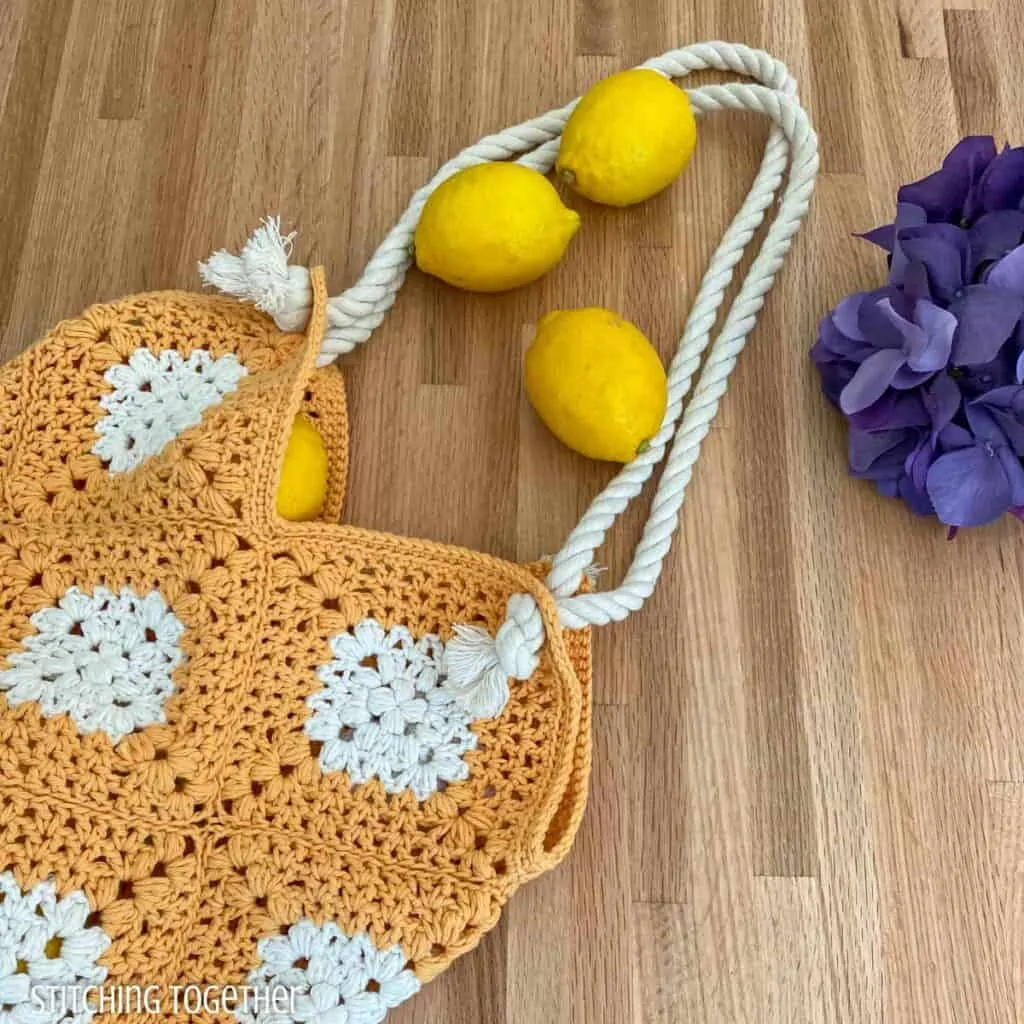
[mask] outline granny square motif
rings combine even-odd
[[[268,317],[233,301],[160,293],[89,309],[0,370],[0,580],[0,999],[9,1011],[30,1000],[28,985],[52,989],[195,984],[287,987],[301,1015],[345,1006],[348,1022],[376,1021],[491,929],[511,891],[565,854],[582,811],[589,758],[587,632],[564,633],[537,572],[471,552],[337,525],[347,462],[344,389],[337,369],[313,369],[324,322],[324,290],[316,274],[317,306],[305,336],[280,332]],[[515,687],[500,718],[477,718],[445,689],[445,648],[455,622],[497,628],[512,593],[531,593],[543,613],[548,636],[532,679]],[[317,420],[329,450],[331,472],[326,520],[296,525],[275,516],[276,478],[291,421],[300,407]],[[240,1019],[268,1019],[257,1004]]]
[[[701,448],[738,358],[808,207],[818,167],[817,140],[786,67],[765,52],[713,41],[671,51],[643,65],[674,79],[710,67],[754,79],[686,90],[697,115],[742,108],[772,122],[759,172],[709,264],[667,375],[668,405],[657,436],[602,490],[550,562],[525,567],[453,547],[339,525],[348,457],[344,388],[330,361],[366,341],[394,303],[412,261],[411,244],[425,199],[448,176],[486,160],[514,160],[544,173],[552,168],[572,103],[486,138],[451,159],[418,191],[354,285],[328,300],[321,272],[289,264],[292,239],[269,217],[236,256],[221,250],[200,267],[204,282],[242,301],[163,292],[91,308],[0,369],[0,1024],[150,1020],[143,1006],[84,998],[92,990],[155,989],[164,1018],[272,1023],[376,1024],[493,927],[514,890],[564,857],[580,824],[590,765],[590,627],[622,620],[642,607],[657,583]],[[329,451],[328,499],[321,521],[291,524],[276,516],[275,497],[288,434],[300,409],[315,420]],[[648,520],[625,577],[610,590],[586,585],[605,535],[665,459]],[[243,986],[217,1010],[174,1000],[180,986]],[[720,324],[718,317],[736,267],[766,217],[771,220]]]

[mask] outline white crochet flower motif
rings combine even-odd
[[[331,638],[333,661],[319,667],[318,676],[325,688],[309,696],[307,705],[313,713],[304,726],[308,738],[322,743],[319,759],[323,772],[347,772],[354,786],[378,777],[389,794],[410,790],[421,802],[450,782],[468,779],[469,769],[463,755],[476,746],[477,736],[468,728],[474,717],[444,688],[444,645],[438,636],[429,633],[416,641],[404,626],[387,630],[370,617],[350,631]]]
[[[88,1023],[94,1015],[86,998],[86,986],[102,985],[108,973],[98,962],[112,941],[100,928],[85,926],[92,907],[82,891],[76,890],[59,899],[53,880],[43,881],[24,893],[10,872],[0,873],[0,1024],[55,1024],[59,1022]]]
[[[400,946],[379,950],[365,932],[349,937],[331,922],[321,927],[304,918],[289,928],[288,934],[265,938],[258,943],[257,950],[262,962],[249,976],[248,983],[252,989],[269,997],[253,1001],[253,1009],[246,1007],[234,1014],[244,1024],[276,1024],[283,1020],[292,1020],[306,1024],[380,1024],[388,1012],[417,993],[422,985],[414,972],[407,968],[407,960]],[[276,996],[275,989],[289,992],[289,1014],[284,1018],[272,1011]]]
[[[142,598],[126,585],[117,594],[99,585],[90,596],[75,586],[68,590],[57,606],[37,611],[29,620],[37,632],[23,640],[23,649],[8,656],[9,668],[0,672],[0,690],[12,706],[38,701],[44,716],[69,715],[81,734],[104,731],[115,743],[135,729],[165,721],[164,703],[174,690],[172,672],[185,660],[179,642],[185,628],[158,591],[151,591]]]
[[[95,425],[99,438],[91,451],[108,465],[112,475],[129,471],[160,451],[186,429],[199,424],[206,409],[220,403],[225,394],[235,391],[247,372],[236,356],[230,353],[216,359],[206,350],[196,349],[186,358],[173,349],[155,353],[143,346],[132,353],[127,364],[116,364],[106,371],[105,380],[115,389],[101,398],[100,404],[107,414]]]

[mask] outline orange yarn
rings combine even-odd
[[[280,334],[268,317],[228,300],[174,293],[144,295],[86,311],[0,370],[0,673],[35,631],[29,617],[56,605],[71,588],[159,592],[185,628],[165,721],[132,731],[116,744],[102,731],[82,734],[68,714],[47,714],[32,700],[13,707],[0,692],[0,873],[10,870],[23,890],[52,876],[60,894],[82,889],[111,944],[101,958],[109,985],[241,984],[258,963],[257,943],[304,918],[368,934],[380,950],[398,944],[421,981],[437,974],[493,927],[511,892],[565,855],[581,818],[589,768],[589,633],[562,633],[555,604],[539,579],[544,572],[460,549],[337,525],[347,469],[347,427],[342,377],[335,369],[313,370],[325,319],[323,279],[315,273],[316,307],[306,336]],[[388,794],[378,778],[353,787],[346,773],[322,771],[318,744],[306,736],[307,698],[322,687],[317,668],[331,660],[329,641],[368,619],[447,639],[457,621],[497,629],[511,593],[532,594],[542,611],[547,639],[535,675],[514,687],[501,717],[472,723],[478,744],[465,755],[470,775],[419,802],[410,791]],[[176,440],[131,472],[113,475],[93,451],[107,369],[144,345],[154,351],[236,353],[249,372],[237,389]],[[330,453],[331,475],[325,521],[287,524],[274,513],[276,481],[291,419],[300,408],[315,419]]]

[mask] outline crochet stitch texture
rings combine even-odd
[[[339,525],[348,453],[344,387],[336,368],[314,369],[324,327],[325,289],[316,271],[314,311],[305,336],[281,333],[267,316],[233,301],[181,293],[157,293],[90,308],[0,370],[0,992],[23,997],[29,980],[106,978],[106,985],[236,984],[283,976],[299,990],[306,1019],[374,1021],[481,940],[515,889],[565,856],[581,818],[589,768],[590,632],[563,631],[540,566],[526,567],[448,546]],[[514,593],[532,595],[542,613],[546,638],[533,676],[513,683],[508,704],[497,718],[473,717],[435,688],[454,623],[474,623],[494,633]],[[321,521],[289,524],[275,515],[276,482],[291,422],[300,409],[315,420],[330,454],[328,501]],[[12,909],[44,898],[55,907],[73,907],[74,935],[32,930]],[[138,428],[131,416],[167,407],[181,420],[173,430]],[[229,370],[197,391],[175,390],[185,366],[200,376],[216,365]],[[116,445],[96,426],[117,409]],[[212,1019],[179,1011],[169,1020]],[[59,946],[82,954],[65,964]],[[152,1018],[121,1013],[123,1024]],[[148,458],[132,455],[138,437]]]

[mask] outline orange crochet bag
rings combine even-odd
[[[650,596],[671,543],[688,481],[731,371],[807,207],[817,168],[816,140],[785,67],[767,54],[734,44],[707,43],[672,51],[646,65],[675,78],[706,67],[735,71],[756,81],[688,90],[697,113],[737,107],[760,112],[774,124],[755,183],[710,263],[668,374],[668,407],[660,431],[598,496],[551,563],[524,567],[457,548],[338,525],[347,468],[345,394],[332,360],[366,340],[394,302],[411,261],[410,241],[427,194],[449,175],[482,160],[513,159],[547,172],[572,104],[481,141],[452,160],[415,197],[354,286],[328,300],[321,272],[288,265],[291,241],[268,219],[237,256],[217,252],[201,269],[205,281],[244,301],[162,292],[93,307],[0,369],[0,1024],[150,1019],[376,1024],[493,927],[513,890],[565,856],[581,819],[590,761],[590,626],[624,619]],[[329,451],[328,499],[321,521],[291,524],[276,515],[275,496],[288,433],[300,408],[316,421]],[[625,579],[614,589],[591,593],[586,575],[604,535],[668,452],[647,525]],[[716,335],[716,315],[744,249],[777,199],[776,213]]]
[[[313,370],[325,320],[322,275],[314,273],[314,312],[305,336],[281,333],[268,317],[232,301],[184,294],[149,294],[89,309],[0,370],[0,847],[0,1000],[72,1006],[86,997],[115,1016],[134,991],[157,986],[163,1011],[186,1021],[191,986],[249,986],[232,998],[257,1020],[271,997],[294,1001],[295,1019],[341,1004],[353,1024],[377,1019],[481,939],[514,889],[564,856],[581,817],[589,762],[589,633],[563,631],[537,571],[459,549],[322,522],[288,523],[275,515],[275,486],[290,423],[300,407],[318,420],[331,456],[329,517],[340,509],[347,455],[344,385],[335,368]],[[445,688],[444,647],[456,622],[497,630],[513,593],[532,595],[543,617],[546,637],[532,678],[514,687],[499,718],[474,717]],[[178,396],[217,379],[200,422],[130,469],[131,453],[159,442],[146,432],[146,403],[174,419]],[[127,405],[134,442],[107,443]]]

